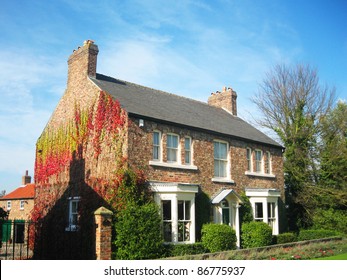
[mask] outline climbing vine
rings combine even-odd
[[[87,156],[89,161],[93,160],[96,170],[99,163],[98,158],[103,152],[107,153],[112,152],[113,156],[119,166],[125,163],[122,152],[122,147],[124,140],[122,134],[124,130],[126,122],[126,115],[119,102],[106,93],[101,91],[97,100],[90,108],[83,109],[76,102],[73,117],[57,128],[52,125],[48,125],[40,137],[37,142],[37,146],[35,166],[35,179],[37,186],[36,190],[37,194],[34,209],[32,213],[32,219],[37,222],[46,215],[58,198],[62,196],[64,189],[63,185],[68,185],[72,179],[80,179],[79,184],[87,184],[93,188],[95,192],[108,201],[113,197],[119,184],[121,178],[115,173],[112,179],[111,176],[98,176],[90,177],[75,173],[84,172],[75,162],[84,161]]]

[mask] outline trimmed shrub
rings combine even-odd
[[[270,226],[263,222],[257,222],[253,221],[248,223],[244,223],[242,226],[242,235],[241,233],[242,247],[245,248],[252,248],[259,247],[268,246],[272,244],[272,229]]]
[[[287,233],[282,233],[277,235],[276,238],[276,243],[278,244],[282,244],[296,242],[297,240],[297,235],[295,233],[291,232],[285,232]]]
[[[345,234],[347,234],[347,215],[346,211],[342,210],[328,209],[329,210],[323,209],[318,209],[315,213],[313,217],[313,229],[318,229],[335,230]]]
[[[207,253],[208,251],[203,245],[200,241],[196,243],[192,244],[166,244],[164,245],[165,249],[164,257],[171,257],[189,255],[193,255]]]
[[[153,259],[161,257],[163,250],[163,240],[161,232],[161,220],[159,213],[158,206],[153,202],[141,206],[133,204],[128,205],[127,208],[119,212],[117,216],[117,220],[115,225],[116,235],[114,243],[116,250],[114,256],[117,259],[130,260],[149,259]]]
[[[211,252],[216,252],[221,251],[232,250],[236,248],[236,233],[234,229],[227,225],[223,224],[204,224],[202,228],[202,238],[201,238],[203,246]]]
[[[298,241],[312,240],[317,239],[331,237],[335,236],[339,236],[342,235],[338,232],[333,230],[323,230],[325,229],[317,230],[312,229],[310,230],[301,230],[299,233],[298,237]]]

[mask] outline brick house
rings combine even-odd
[[[9,213],[8,220],[2,226],[2,241],[7,242],[12,236],[16,243],[24,243],[24,237],[27,232],[26,222],[31,219],[31,212],[34,207],[35,185],[31,183],[31,176],[28,175],[28,170],[22,178],[22,185],[13,191],[6,195],[0,198],[0,205],[3,209]]]
[[[31,212],[34,206],[35,189],[35,185],[31,183],[31,176],[28,175],[28,170],[22,178],[22,185],[11,192],[0,198],[0,205],[5,211],[9,212],[8,220],[29,220]]]
[[[106,76],[96,72],[99,47],[89,40],[73,52],[68,61],[68,77],[66,90],[37,143],[35,176],[38,186],[37,202],[42,204],[42,198],[53,195],[55,203],[50,209],[66,209],[58,211],[53,215],[55,220],[59,215],[63,216],[65,232],[75,233],[82,230],[83,223],[77,213],[85,198],[95,196],[87,204],[93,211],[97,207],[105,204],[98,184],[113,177],[119,163],[119,154],[124,158],[129,166],[144,169],[154,194],[155,200],[161,208],[165,241],[177,243],[194,243],[199,235],[200,211],[207,211],[208,220],[217,223],[226,223],[235,229],[239,240],[240,231],[239,208],[242,203],[240,196],[243,192],[249,197],[254,213],[255,220],[261,220],[272,225],[274,235],[278,234],[280,226],[279,220],[280,206],[284,198],[283,147],[266,135],[237,116],[237,94],[233,89],[224,87],[221,92],[217,91],[209,95],[207,103],[201,102]],[[107,100],[106,104],[119,104],[120,109],[112,111],[119,116],[98,134],[96,130],[98,122],[110,120],[113,115],[107,115],[102,119],[98,113],[107,107],[100,106],[102,100]],[[209,207],[198,205],[203,195],[209,198]],[[67,149],[64,145],[64,135],[74,135]],[[62,157],[64,149],[74,153],[71,159]],[[53,150],[59,150],[59,160],[54,154]],[[118,137],[109,137],[111,129]],[[52,166],[48,167],[48,156],[50,160]],[[87,133],[88,128],[94,132]],[[89,121],[93,115],[93,122]],[[54,160],[59,164],[54,165]]]

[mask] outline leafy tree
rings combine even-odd
[[[318,180],[317,153],[317,139],[320,127],[318,122],[327,115],[333,103],[334,99],[335,89],[330,89],[326,86],[322,87],[319,83],[317,71],[308,65],[297,65],[293,67],[289,67],[284,65],[278,65],[268,72],[260,87],[259,93],[252,99],[263,115],[262,119],[258,123],[266,128],[273,130],[279,138],[280,142],[285,146],[284,159],[284,166],[286,190],[287,195],[286,202],[289,207],[288,211],[289,225],[292,231],[298,228],[310,226],[311,220],[310,208],[306,208],[310,198],[307,192],[307,187],[316,185]]]
[[[321,134],[320,157],[321,168],[320,173],[321,185],[332,188],[336,190],[347,190],[347,103],[339,101],[334,109],[327,115],[321,119]]]

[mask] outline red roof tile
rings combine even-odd
[[[0,199],[3,200],[15,199],[28,198],[34,198],[35,192],[35,185],[33,184],[28,184],[24,186],[22,186],[18,188],[6,195],[1,198]]]

